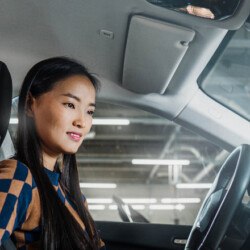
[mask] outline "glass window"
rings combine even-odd
[[[204,92],[219,102],[226,106],[246,119],[250,120],[250,73],[249,69],[250,63],[250,26],[248,22],[240,29],[234,33],[233,38],[231,33],[226,37],[222,47],[219,48],[198,81]],[[223,53],[220,52],[225,49]],[[232,37],[232,40],[228,39]]]

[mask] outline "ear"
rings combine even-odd
[[[30,92],[27,98],[25,110],[26,115],[32,117],[33,117],[33,106],[35,102],[35,98],[33,97],[31,93]]]

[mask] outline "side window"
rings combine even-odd
[[[227,152],[203,138],[161,117],[136,109],[102,103],[97,103],[97,109],[94,117],[92,129],[85,140],[77,155],[81,188],[88,201],[90,211],[95,220],[118,221],[142,221],[154,223],[192,225],[204,198],[220,167],[227,156]]]

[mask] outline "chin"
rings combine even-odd
[[[73,154],[77,153],[78,149],[79,148],[75,149],[70,149],[66,150],[68,149],[63,150],[63,154]]]

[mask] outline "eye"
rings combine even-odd
[[[89,115],[93,116],[94,112],[95,111],[91,110],[87,112]]]
[[[74,104],[70,103],[64,103],[64,105],[72,109],[76,108],[75,107]]]

